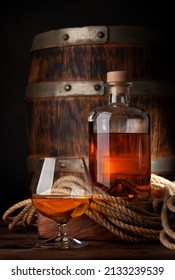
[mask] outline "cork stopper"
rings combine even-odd
[[[125,71],[109,71],[111,72],[107,72],[107,82],[127,82],[131,79],[130,78],[129,72]]]

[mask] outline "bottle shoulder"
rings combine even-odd
[[[149,119],[150,117],[148,112],[144,109],[140,107],[131,105],[129,104],[122,105],[120,104],[109,104],[104,106],[95,108],[96,109],[92,110],[89,116],[89,120],[93,121],[93,119],[94,119],[101,116],[109,118],[121,118],[119,117],[126,118],[143,118]]]

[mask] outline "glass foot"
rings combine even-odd
[[[49,239],[39,242],[34,246],[37,248],[46,248],[67,249],[80,248],[88,245],[88,242],[84,241],[81,241],[77,239],[70,237],[58,237],[50,239]]]

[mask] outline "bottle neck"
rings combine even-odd
[[[111,83],[107,83],[107,93],[109,97],[109,103],[115,104],[115,103],[124,105],[129,103],[129,86],[132,84],[128,83],[110,82]]]

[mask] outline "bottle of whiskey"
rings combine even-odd
[[[105,88],[109,97],[109,102],[106,106],[99,107],[91,111],[88,121],[89,125],[89,170],[94,184],[104,189],[108,194],[122,198],[131,201],[146,201],[150,196],[151,157],[150,142],[150,116],[144,109],[131,105],[129,101],[129,88],[132,85],[129,78],[129,73],[126,71],[112,71],[107,73],[107,82]]]

